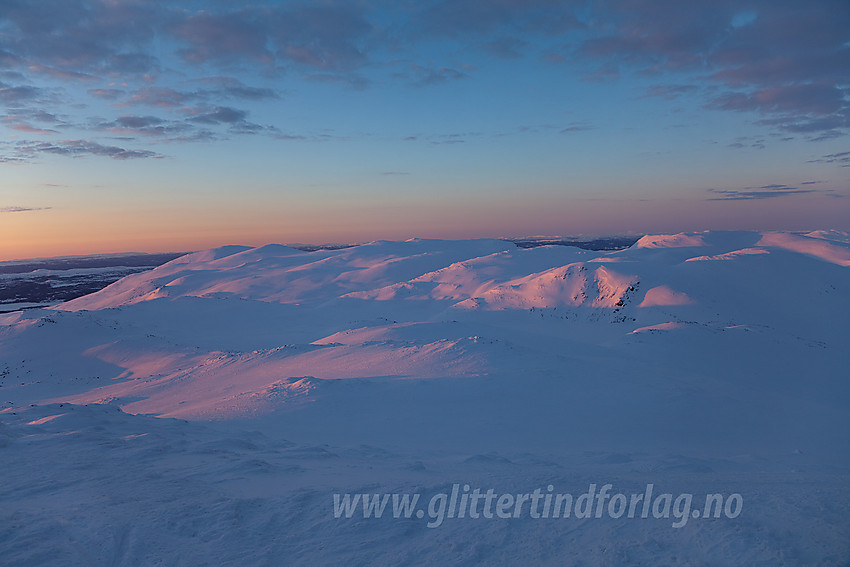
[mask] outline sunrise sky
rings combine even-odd
[[[376,239],[484,237],[662,232],[710,229],[850,229],[850,3],[845,0],[554,1],[530,0],[225,2],[102,0],[2,0],[0,18],[0,259],[122,251],[182,251],[228,244],[359,242]]]

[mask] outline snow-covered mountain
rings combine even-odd
[[[45,535],[46,550],[99,560],[112,553],[115,564],[150,563],[190,547],[186,562],[264,560],[279,564],[342,561],[366,541],[374,563],[451,561],[454,548],[467,563],[514,563],[530,553],[544,564],[579,564],[576,548],[585,549],[590,564],[698,563],[838,563],[850,557],[850,411],[847,346],[850,328],[850,235],[836,230],[801,233],[712,232],[647,236],[625,251],[597,252],[561,246],[522,249],[499,240],[377,242],[350,248],[307,252],[275,244],[256,248],[231,246],[190,254],[50,309],[0,314],[0,451],[22,470],[6,469],[0,523],[27,524],[24,531],[0,528],[0,551],[19,565],[43,557],[20,544]],[[432,531],[413,520],[344,520],[331,517],[331,492],[432,491],[451,483],[488,482],[516,492],[553,483],[572,487],[613,481],[628,487],[649,483],[704,493],[725,488],[743,495],[747,509],[738,519],[693,521],[680,531],[656,520],[565,520],[555,526],[530,519],[463,521]],[[58,458],[69,451],[84,451],[104,479],[121,470],[122,482],[105,481],[106,499],[81,505],[81,490],[92,491],[91,478]],[[149,486],[170,495],[173,485],[144,471],[157,470],[180,485],[191,486],[184,501],[120,500]],[[84,542],[103,532],[116,541],[89,556],[68,540],[71,531]],[[35,469],[68,478],[65,484],[44,480],[44,493],[20,492]],[[73,522],[76,513],[95,524],[91,530],[51,531],[56,522]],[[81,509],[32,506],[30,498],[58,497]],[[184,516],[190,506],[201,506],[204,525],[194,525]],[[143,504],[160,515],[131,521]],[[184,425],[137,414],[189,419]],[[179,525],[178,535],[155,524]]]

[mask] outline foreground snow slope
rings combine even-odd
[[[305,252],[277,245],[252,248],[234,246],[190,254],[55,308],[0,316],[0,454],[4,455],[0,493],[0,554],[13,564],[168,563],[330,563],[351,560],[382,564],[444,562],[511,564],[528,557],[547,564],[842,564],[850,558],[850,386],[846,348],[850,328],[850,238],[845,232],[819,231],[806,234],[730,232],[646,236],[626,251],[594,252],[559,246],[524,249],[496,240],[377,242],[342,250]],[[678,530],[659,519],[457,520],[429,530],[420,519],[333,519],[332,493],[439,492],[457,482],[519,493],[550,485],[577,494],[607,482],[632,493],[651,483],[668,492],[740,492],[746,507],[740,517],[694,520]]]

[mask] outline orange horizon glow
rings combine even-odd
[[[182,210],[97,210],[82,212],[67,208],[3,213],[0,217],[0,261],[60,256],[136,252],[147,253],[192,251],[232,244],[256,246],[271,243],[312,244],[353,244],[379,240],[405,240],[411,238],[444,238],[449,239],[519,237],[534,235],[566,236],[662,233],[710,230],[811,230],[825,228],[845,229],[850,213],[850,199],[800,197],[801,202],[823,223],[814,227],[810,217],[800,218],[789,202],[762,202],[746,204],[696,200],[560,200],[552,197],[535,201],[515,199],[486,203],[456,201],[453,208],[439,203],[419,203],[415,206],[380,205],[291,207],[282,211],[280,206],[209,207],[189,215]],[[754,222],[752,210],[758,207],[759,215]]]

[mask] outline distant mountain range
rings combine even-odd
[[[48,306],[92,293],[130,274],[148,270],[180,256],[185,253],[165,253],[161,254],[129,254],[62,257],[8,262],[0,262],[0,313],[22,309]]]
[[[95,292],[128,275],[149,270],[185,254],[180,253],[140,254],[136,253],[62,257],[4,262],[0,262],[0,313],[25,309],[50,306]],[[571,246],[591,250],[615,250],[629,247],[636,241],[637,237],[608,237],[586,240],[563,238],[537,238],[504,239],[522,248],[528,248],[549,245]],[[354,244],[326,244],[318,245],[300,244],[291,247],[302,251],[335,250],[350,248]]]

